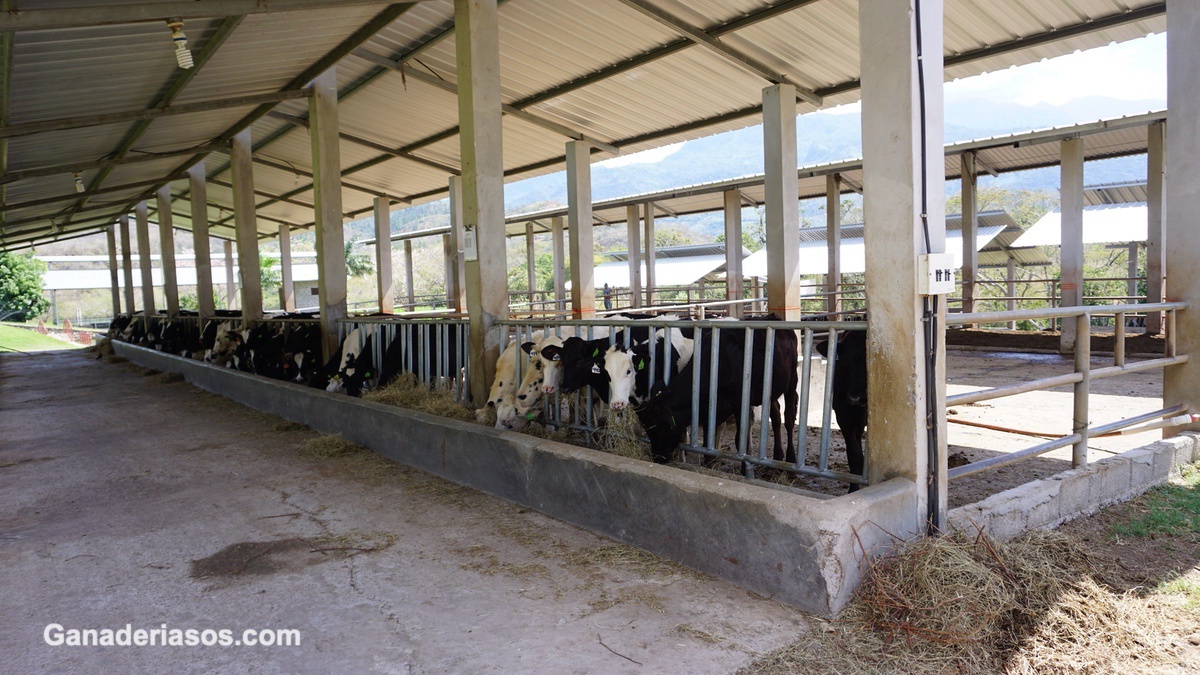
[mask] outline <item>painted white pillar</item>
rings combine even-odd
[[[655,305],[656,289],[656,272],[655,215],[653,202],[646,202],[644,206],[643,217],[645,236],[645,259],[646,273],[643,281],[646,300],[644,305],[651,306]]]
[[[454,255],[451,265],[451,279],[447,287],[450,301],[450,307],[456,312],[463,312],[467,311],[466,290],[466,264],[463,248],[462,185],[462,180],[460,176],[450,176],[449,183],[450,228],[451,245]]]
[[[471,375],[470,389],[473,401],[478,405],[485,402],[500,351],[500,331],[493,321],[508,318],[508,294],[504,221],[503,164],[498,17],[496,0],[455,0],[455,34],[462,175],[462,208],[464,231],[464,249],[467,254],[467,297],[470,328],[469,358]]]
[[[322,335],[323,358],[327,360],[339,349],[339,321],[347,316],[347,277],[341,196],[337,77],[335,69],[331,68],[314,79],[310,86],[313,95],[309,98],[310,139],[312,150],[314,212],[315,216],[315,238],[318,272],[318,305]]]
[[[134,280],[132,268],[132,254],[129,219],[128,215],[123,215],[118,219],[121,248],[124,286],[125,310],[127,314],[133,315],[135,310],[135,299]]]
[[[529,300],[532,304],[535,301],[536,287],[535,248],[533,226],[533,222],[528,222],[525,227],[526,251],[527,273],[527,287],[529,294]]]
[[[1126,295],[1132,298],[1137,295],[1138,258],[1139,250],[1139,242],[1129,242],[1127,246],[1128,250],[1127,257],[1127,272]],[[1124,302],[1133,303],[1137,303],[1136,299],[1130,299]]]
[[[837,173],[826,176],[827,255],[826,292],[832,294],[826,296],[826,311],[831,314],[840,313],[842,304],[840,296],[835,294],[840,290],[842,276],[841,271],[841,177]]]
[[[566,294],[565,283],[565,249],[563,217],[557,216],[551,218],[552,252],[554,271],[554,292],[556,301],[556,309],[562,311],[565,307]]]
[[[412,245],[412,239],[404,239],[404,246],[406,285],[406,302],[408,311],[413,311],[415,304],[415,295],[414,272]]]
[[[861,0],[859,9],[864,165],[864,220],[870,224],[866,234],[867,294],[870,302],[868,340],[868,394],[871,435],[868,466],[872,484],[900,476],[914,482],[917,509],[912,522],[918,528],[928,513],[946,514],[944,301],[941,305],[935,329],[937,371],[932,374],[933,391],[927,385],[923,314],[924,300],[917,291],[917,258],[927,252],[924,231],[927,225],[932,252],[945,252],[942,76],[942,1],[922,0],[920,23],[916,18],[914,0]],[[930,466],[926,414],[929,398],[938,431],[938,466]],[[923,107],[919,94],[921,79],[925,82]],[[917,33],[921,36],[922,57],[918,59]],[[928,204],[922,204],[923,191],[928,195]]]
[[[234,260],[234,246],[232,240],[225,240],[223,246],[223,252],[225,264],[226,280],[226,301],[228,309],[235,309],[240,306],[237,301],[238,297],[236,290],[236,280]]]
[[[148,318],[156,313],[152,270],[151,251],[149,236],[148,207],[146,201],[137,203],[135,210],[138,254],[142,285],[143,309],[144,316]]]
[[[202,161],[188,169],[193,241],[197,279],[197,305],[201,328],[206,320],[215,315],[215,305],[214,300],[206,184],[205,163]]]
[[[110,226],[105,229],[107,247],[109,256],[112,310],[112,316],[115,317],[121,313],[120,293],[119,284],[119,270],[117,260],[116,237],[115,226]]]
[[[251,133],[249,128],[232,138],[230,157],[232,171],[233,195],[239,272],[241,288],[241,306],[243,327],[262,318],[262,296],[253,176]]]
[[[767,290],[768,310],[785,320],[799,320],[801,315],[801,277],[798,266],[799,248],[799,212],[797,174],[796,89],[794,85],[780,84],[763,89],[763,121],[765,176],[764,189],[767,260]]]
[[[742,205],[740,193],[736,190],[728,190],[723,193],[726,272],[726,300],[740,300],[743,296],[742,249]],[[729,305],[728,316],[741,318],[744,314],[744,304]]]
[[[374,211],[376,246],[377,300],[380,312],[390,314],[394,312],[394,297],[395,293],[392,264],[392,250],[389,199],[377,196],[374,201]]]
[[[1016,307],[1016,295],[1015,270],[1016,264],[1015,259],[1010,257],[1007,261],[1006,270],[1006,295],[1009,299],[1007,300],[1006,307],[1007,311],[1015,311]],[[1017,325],[1015,321],[1011,321],[1007,324],[1010,330],[1016,330]]]
[[[1148,151],[1147,164],[1148,170],[1147,197],[1148,235],[1146,245],[1146,255],[1147,303],[1162,302],[1164,297],[1164,269],[1165,253],[1163,244],[1165,237],[1163,211],[1164,205],[1165,123],[1159,122],[1148,126]],[[1147,315],[1146,324],[1147,334],[1158,334],[1162,332],[1162,312],[1152,312]]]
[[[593,228],[590,169],[590,145],[584,141],[569,141],[566,146],[567,187],[568,197],[568,227],[571,233],[570,242],[572,297],[572,317],[577,320],[595,317],[595,296],[593,250]]]
[[[961,312],[970,313],[975,311],[976,281],[978,274],[978,257],[977,250],[978,228],[977,178],[976,155],[972,152],[966,152],[960,155],[961,167],[961,192],[962,256],[963,264],[961,270],[962,298]]]
[[[1200,150],[1200,52],[1195,48],[1200,42],[1200,3],[1172,0],[1167,3],[1167,62],[1168,116],[1166,134],[1166,168],[1167,188],[1165,192],[1165,253],[1166,301],[1186,301],[1194,308],[1178,312],[1174,326],[1168,325],[1168,341],[1173,339],[1178,353],[1191,356],[1189,363],[1164,368],[1164,407],[1187,403],[1193,412],[1200,409],[1200,311],[1195,311],[1200,305],[1200,250],[1195,233],[1200,211]],[[1164,429],[1164,436],[1180,432],[1180,428]],[[1186,428],[1195,429],[1198,425],[1193,424]]]
[[[1061,141],[1061,184],[1060,188],[1061,236],[1061,307],[1082,306],[1083,280],[1083,257],[1084,155],[1083,141],[1077,138]],[[1075,320],[1062,320],[1059,351],[1065,353],[1073,353],[1076,339]]]
[[[280,266],[280,301],[282,309],[287,312],[294,312],[296,308],[291,249],[291,239],[290,226],[286,224],[279,224]]]
[[[168,316],[177,316],[179,312],[178,290],[174,240],[173,219],[171,201],[170,188],[169,184],[159,189],[156,194],[157,211],[160,239],[160,260],[163,291]]]
[[[627,205],[626,210],[627,236],[628,266],[630,280],[629,289],[629,300],[631,308],[640,308],[642,304],[642,294],[641,271],[642,267],[641,254],[641,233],[640,210],[638,205]]]

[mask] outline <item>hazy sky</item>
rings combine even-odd
[[[1133,101],[1153,100],[1159,103],[1152,107],[1166,107],[1166,37],[1164,33],[1142,38],[945,83],[944,95],[947,103],[970,99],[999,101],[1031,106],[1041,103],[1061,105],[1079,98],[1097,96]],[[639,163],[657,162],[678,150],[682,144],[675,144],[607,160],[600,164],[610,167]],[[829,114],[858,114],[861,104],[855,103],[824,111]],[[1127,114],[1146,112],[1146,105],[1132,104]]]

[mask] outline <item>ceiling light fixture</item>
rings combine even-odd
[[[171,31],[172,39],[176,48],[175,55],[179,67],[185,69],[191,69],[194,65],[193,57],[187,46],[187,38],[182,29],[184,24],[181,20],[176,19],[167,21],[167,26]]]
[[[81,193],[85,192],[85,187],[79,172],[75,172],[74,175],[74,188],[77,193]]]

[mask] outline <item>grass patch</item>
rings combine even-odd
[[[0,325],[0,353],[7,352],[27,352],[81,349],[83,346],[70,343],[42,334],[34,330],[19,328],[12,325]]]
[[[1138,509],[1139,513],[1126,522],[1114,524],[1111,528],[1111,534],[1118,538],[1144,538],[1156,535],[1186,538],[1196,542],[1200,536],[1200,468],[1195,465],[1184,465],[1179,476],[1168,483],[1154,488],[1147,492],[1144,502]]]
[[[1183,608],[1200,614],[1200,583],[1197,579],[1186,577],[1180,577],[1160,584],[1153,590],[1157,594],[1172,597],[1180,602]]]
[[[959,534],[901,544],[892,555],[872,560],[865,581],[839,620],[825,625],[796,643],[763,656],[742,672],[765,673],[817,672],[862,673],[883,671],[913,673],[1163,672],[1181,667],[1186,656],[1177,636],[1186,635],[1195,619],[1172,607],[1150,605],[1133,593],[1117,593],[1097,583],[1090,574],[1091,565],[1074,540],[1062,535],[1035,530],[1008,542],[994,542],[981,534],[972,538]]]
[[[336,435],[321,435],[307,441],[301,446],[305,453],[315,458],[324,459],[352,455],[369,452],[368,449]]]

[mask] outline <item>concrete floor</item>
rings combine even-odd
[[[0,608],[0,672],[138,672],[242,670],[257,672],[732,672],[759,654],[792,641],[807,628],[806,617],[798,611],[527,510],[365,454],[317,460],[300,449],[316,435],[180,383],[166,383],[80,352],[0,356]],[[42,633],[51,622],[70,628],[151,628],[208,629],[291,628],[302,631],[300,647],[50,647]]]

